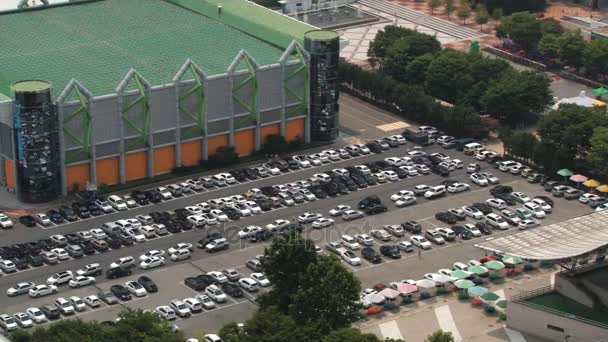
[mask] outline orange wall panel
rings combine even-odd
[[[156,175],[160,174],[169,173],[175,166],[175,146],[167,146],[163,147],[154,149],[154,174]]]
[[[4,167],[7,187],[14,188],[15,188],[16,184],[16,179],[14,169],[14,165],[12,160],[6,160],[5,159],[3,168]]]
[[[201,155],[202,148],[202,144],[200,140],[196,140],[194,141],[186,142],[181,145],[181,160],[182,166],[192,166],[197,165],[202,158],[202,153]]]
[[[304,139],[305,129],[305,119],[296,119],[294,120],[286,121],[285,134],[285,138],[288,142],[298,139],[296,138]]]
[[[118,156],[113,158],[102,159],[96,161],[96,170],[97,184],[102,184],[111,185],[120,183],[119,168],[119,160]]]
[[[220,135],[216,136],[208,137],[207,145],[208,153],[209,156],[213,155],[217,153],[217,148],[219,147],[228,145],[229,139],[228,135]]]
[[[276,123],[278,124],[274,124],[261,127],[260,132],[260,143],[263,144],[265,143],[266,139],[269,135],[280,135],[280,124]]]
[[[80,165],[66,166],[66,187],[70,190],[74,189],[76,183],[78,190],[85,190],[86,184],[89,180],[90,174],[90,168],[89,164],[78,164]]]
[[[147,176],[147,152],[138,152],[125,155],[125,169],[126,181],[143,178]]]
[[[234,139],[235,148],[235,152],[240,156],[244,156],[249,155],[255,150],[255,140],[254,129],[242,130],[244,131],[235,132]]]

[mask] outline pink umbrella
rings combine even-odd
[[[402,295],[406,295],[412,293],[417,292],[418,290],[417,286],[415,285],[404,283],[403,284],[399,284],[397,289]]]
[[[580,183],[584,182],[588,180],[588,177],[578,174],[574,174],[576,175],[572,175],[569,179],[574,182],[579,183]]]

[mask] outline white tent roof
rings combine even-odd
[[[604,246],[608,246],[608,211],[601,211],[568,220],[544,226],[516,234],[499,238],[474,245],[485,250],[511,256],[517,256],[523,259],[554,260],[570,258],[582,255]]]

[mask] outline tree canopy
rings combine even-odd
[[[604,175],[608,174],[608,127],[599,127],[594,129],[593,134],[591,140],[590,147],[589,160],[592,165],[599,173]]]
[[[425,339],[425,342],[454,342],[454,338],[451,332],[445,332],[441,330],[437,330],[439,331],[436,331]]]
[[[516,44],[522,47],[527,53],[538,44],[542,36],[541,22],[531,13],[523,12],[518,12],[506,17],[502,17],[500,23],[496,28],[496,35],[500,38],[509,38]]]
[[[585,64],[589,66],[598,72],[604,74],[608,74],[608,40],[604,39],[595,39],[586,45],[583,52]]]

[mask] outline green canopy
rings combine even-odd
[[[505,266],[502,262],[494,260],[484,263],[484,265],[485,267],[492,270],[500,270],[504,268],[505,268]]]
[[[514,265],[523,263],[523,260],[519,257],[513,256],[511,257],[506,257],[501,261],[504,263],[506,263]]]
[[[463,279],[469,277],[470,275],[470,273],[460,270],[454,270],[456,271],[452,271],[450,274],[451,277],[459,279]]]
[[[500,301],[496,302],[496,306],[498,306],[500,308],[505,309],[507,308],[508,302],[507,300],[498,300]]]
[[[557,174],[564,177],[569,177],[573,175],[573,172],[571,170],[567,169],[562,169],[558,171],[557,170]]]
[[[478,296],[480,296],[488,292],[488,289],[484,287],[480,286],[473,286],[475,287],[468,288],[467,291],[469,295]]]
[[[474,273],[478,275],[483,275],[488,273],[488,269],[486,267],[479,265],[476,265],[468,267],[468,271]]]
[[[468,289],[474,287],[475,285],[472,281],[465,279],[461,279],[454,282],[454,284],[455,286],[460,289]]]
[[[605,87],[601,87],[593,90],[593,92],[595,95],[599,95],[599,96],[603,95],[608,94],[608,89],[604,88]]]
[[[492,292],[487,292],[483,294],[479,297],[485,301],[495,301],[499,299],[500,297],[496,294]]]

